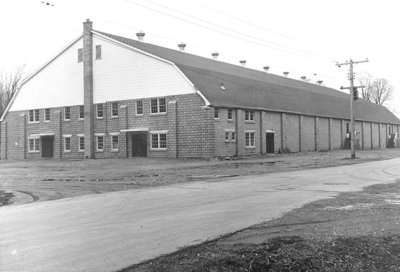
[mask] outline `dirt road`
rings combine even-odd
[[[395,159],[354,165],[233,178],[218,182],[198,182],[154,188],[117,192],[64,199],[47,202],[40,202],[17,206],[1,207],[0,212],[0,271],[113,271],[144,260],[173,251],[181,247],[197,243],[277,217],[284,212],[314,200],[335,195],[339,192],[357,190],[372,184],[393,182],[400,177],[400,159]]]

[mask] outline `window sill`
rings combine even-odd
[[[112,149],[111,152],[117,153],[118,151],[119,153],[119,149]]]
[[[40,153],[40,151],[28,151],[28,153]]]
[[[84,118],[78,118],[78,121],[84,121]]]
[[[254,124],[255,124],[255,121],[253,120],[245,120],[245,123]]]
[[[255,149],[255,146],[246,146],[245,149]]]
[[[35,122],[28,122],[28,124],[37,124],[41,122],[37,121]]]
[[[97,120],[101,120],[105,118],[103,117],[96,117]]]
[[[234,123],[234,120],[230,119],[228,119],[227,122],[232,123]]]
[[[71,151],[69,150],[65,151],[64,149],[63,153],[71,153]]]
[[[150,151],[166,151],[169,149],[165,148],[150,148]]]
[[[70,119],[64,119],[65,122],[70,122],[72,120]]]
[[[50,123],[52,121],[48,120],[46,121],[43,122],[45,123]]]
[[[160,112],[162,113],[150,113],[150,116],[158,116],[164,115],[168,114],[165,112]]]
[[[111,119],[118,119],[120,117],[118,116],[111,116]]]
[[[86,151],[84,150],[78,150],[78,152],[82,153]]]
[[[103,153],[105,151],[103,150],[96,150],[95,152],[99,153]]]
[[[143,117],[143,114],[135,114],[136,117]]]

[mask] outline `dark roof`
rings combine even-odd
[[[272,74],[190,54],[183,52],[102,32],[96,32],[123,43],[172,62],[180,69],[213,106],[222,107],[233,107],[299,113],[318,116],[325,116],[334,118],[349,119],[349,95],[334,89],[323,86]],[[360,99],[354,102],[355,119],[369,121],[385,123],[400,124],[400,120],[386,108],[364,100]],[[220,88],[222,83],[225,89]]]

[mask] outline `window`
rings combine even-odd
[[[214,118],[217,119],[219,118],[219,108],[214,108]]]
[[[84,151],[85,149],[85,138],[82,136],[80,136],[79,139],[79,151]]]
[[[99,119],[103,118],[104,114],[104,109],[103,104],[99,104],[96,106],[97,110],[97,118]]]
[[[102,55],[101,57],[101,45],[96,45],[96,59],[101,59]]]
[[[68,121],[69,120],[70,120],[71,115],[70,108],[71,107],[65,107],[64,110],[64,120]]]
[[[44,120],[45,122],[49,122],[51,118],[51,114],[50,109],[45,109],[44,114]]]
[[[162,133],[158,134],[151,134],[151,149],[166,149],[167,147],[166,138],[166,134]]]
[[[28,114],[29,116],[29,123],[38,123],[39,121],[39,110],[29,110]]]
[[[225,142],[228,142],[229,140],[229,132],[225,132]]]
[[[64,137],[64,152],[70,152],[71,150],[71,138],[69,137]]]
[[[233,110],[232,109],[228,109],[228,114],[227,119],[229,120],[233,120]]]
[[[391,126],[389,126],[389,135],[393,134],[392,133]]]
[[[245,121],[254,121],[254,111],[250,110],[246,110],[245,113]]]
[[[79,107],[79,119],[84,119],[84,106],[82,105],[80,106]]]
[[[255,133],[253,132],[246,132],[245,135],[245,143],[247,148],[254,148],[255,146]]]
[[[346,123],[346,133],[349,133],[350,132],[349,127],[349,123]]]
[[[96,139],[96,147],[97,151],[103,151],[104,147],[104,137],[102,136],[97,136]]]
[[[234,142],[236,141],[236,133],[234,132],[232,132],[231,141]]]
[[[79,48],[78,51],[78,63],[83,61],[83,48]]]
[[[114,117],[118,117],[119,113],[118,112],[118,102],[113,102],[111,105],[111,116]]]
[[[166,111],[166,102],[165,98],[160,98],[158,99],[151,99],[151,113],[154,114],[161,113],[165,113]]]
[[[136,103],[136,115],[143,115],[143,101],[141,100],[137,100]]]
[[[40,144],[40,139],[38,138],[31,138],[33,139],[29,139],[29,152],[39,152]]]
[[[117,151],[119,148],[119,136],[117,135],[113,135],[111,136],[112,144],[112,150]]]

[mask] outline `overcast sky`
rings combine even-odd
[[[231,1],[202,0],[44,0],[51,5],[47,5],[40,0],[0,0],[0,36],[0,70],[11,70],[18,66],[25,64],[28,72],[35,70],[45,63],[82,32],[82,21],[90,18],[93,22],[94,29],[136,39],[136,34],[140,29],[146,33],[144,41],[176,49],[180,41],[187,43],[186,52],[210,58],[213,51],[220,52],[220,60],[239,65],[239,59],[247,59],[247,67],[259,70],[264,66],[270,66],[270,73],[282,75],[284,71],[289,71],[289,77],[298,79],[302,76],[307,76],[311,81],[322,80],[324,85],[338,89],[349,84],[347,77],[348,67],[337,68],[334,63],[368,58],[371,62],[355,65],[356,78],[361,73],[370,73],[376,77],[386,78],[394,86],[396,94],[388,108],[400,110],[400,79],[398,71],[400,60],[400,41],[398,30],[400,23],[399,8],[400,4],[394,0],[337,0],[333,1],[313,0],[283,0],[275,1],[263,0]]]

